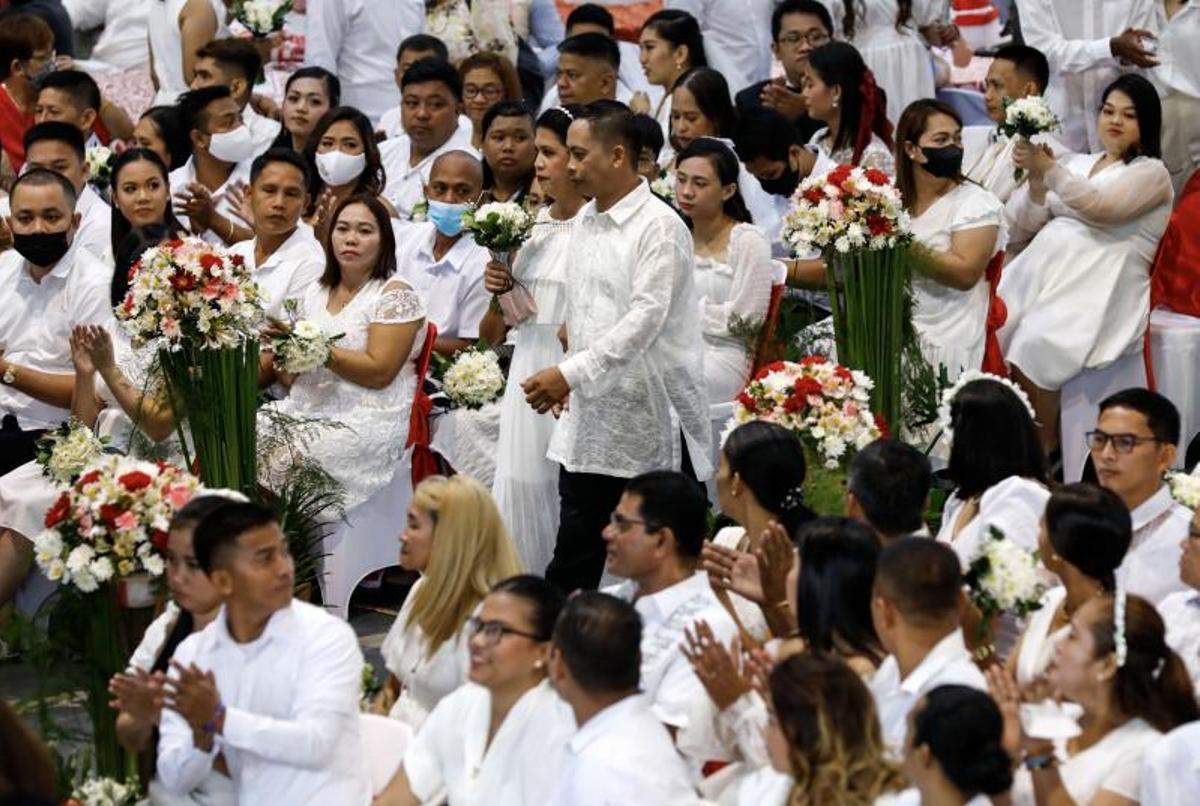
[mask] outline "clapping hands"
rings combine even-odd
[[[139,723],[147,725],[157,724],[165,701],[165,675],[161,672],[150,673],[135,667],[130,672],[114,675],[109,684],[108,690],[112,696],[109,706],[126,714]]]

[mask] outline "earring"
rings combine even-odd
[[[834,99],[832,103],[832,107],[836,109],[839,105],[839,101],[838,99]]]
[[[539,671],[545,668],[545,662],[541,660],[537,660],[534,665],[534,669]]]

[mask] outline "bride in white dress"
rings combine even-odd
[[[1159,157],[1161,109],[1157,93],[1146,79],[1129,73],[1111,84],[1105,92],[1098,124],[1103,153],[1070,155],[1058,163],[1045,148],[1020,144],[1014,150],[1014,163],[1028,172],[1030,182],[1016,191],[1007,206],[1015,243],[1029,241],[1021,254],[1005,267],[998,290],[1008,309],[1007,321],[999,332],[1000,346],[1018,381],[1030,394],[1044,429],[1043,442],[1049,450],[1056,446],[1061,387],[1085,369],[1103,367],[1139,347],[1149,318],[1149,269],[1169,217],[1173,196],[1170,174]]]
[[[489,263],[486,280],[489,292],[506,293],[517,284],[532,297],[537,311],[514,328],[511,335],[515,348],[502,405],[496,471],[491,493],[513,538],[524,567],[540,574],[551,560],[559,524],[558,465],[545,457],[555,423],[553,416],[537,413],[527,402],[520,383],[543,367],[560,363],[565,356],[558,332],[566,318],[566,273],[571,235],[577,214],[586,202],[566,172],[570,157],[566,147],[566,134],[572,120],[571,108],[553,108],[540,115],[535,134],[537,152],[535,171],[538,184],[553,201],[539,210],[531,238],[522,247],[513,262],[511,276],[502,264]]]
[[[754,224],[739,189],[740,165],[735,153],[721,141],[708,137],[696,138],[679,153],[676,162],[676,198],[679,209],[692,224],[695,258],[695,276],[701,314],[706,385],[710,405],[732,401],[748,380],[757,339],[754,335],[766,322],[773,279],[770,242]]]

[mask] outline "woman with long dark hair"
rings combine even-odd
[[[673,161],[674,154],[681,151],[696,138],[705,136],[712,137],[731,138],[735,133],[737,118],[727,82],[722,74],[707,67],[695,67],[678,79],[671,94],[671,102],[669,143],[673,151],[664,150],[659,162],[666,162],[668,153]]]
[[[1020,143],[1013,150],[1014,165],[1028,173],[1030,181],[1013,194],[1007,211],[1013,227],[1011,241],[1025,247],[1005,268],[997,290],[1007,305],[1007,322],[998,330],[1000,345],[1015,377],[1033,400],[1047,453],[1057,448],[1061,387],[1085,369],[1104,367],[1139,346],[1149,317],[1150,265],[1169,218],[1173,196],[1170,174],[1161,159],[1161,103],[1152,83],[1138,74],[1126,74],[1115,81],[1104,91],[1098,122],[1102,152],[1057,158],[1045,147]]]
[[[351,196],[374,195],[389,211],[391,206],[382,196],[386,183],[386,175],[370,121],[359,111],[351,107],[340,107],[327,112],[315,126],[303,154],[310,165],[313,184],[310,192],[311,206],[305,217],[320,241],[325,241],[329,231],[332,212]]]
[[[299,153],[305,153],[309,139],[317,125],[330,110],[340,106],[341,88],[338,77],[324,68],[315,66],[305,66],[290,75],[285,85],[285,94],[281,108],[282,124],[280,133],[272,145],[273,148],[287,148]]]
[[[875,75],[854,47],[844,42],[833,42],[812,51],[804,68],[803,94],[807,103],[809,117],[825,124],[809,142],[819,150],[818,161],[812,172],[818,175],[837,164],[847,164],[881,170],[890,175],[894,173],[892,126],[887,115],[886,96],[877,84]]]
[[[171,172],[183,166],[191,156],[191,144],[184,127],[179,107],[175,106],[156,106],[149,109],[141,115],[134,129],[132,143],[138,147],[155,151]]]
[[[769,240],[753,223],[738,184],[743,173],[735,152],[723,142],[707,136],[694,140],[676,156],[676,204],[691,225],[695,257],[697,294],[700,300],[705,356],[705,375],[710,405],[732,401],[748,380],[755,346],[734,333],[739,328],[762,326],[766,320],[774,274]]]
[[[115,307],[124,299],[129,285],[129,267],[141,254],[130,255],[130,250],[137,246],[143,250],[160,241],[178,237],[184,232],[174,215],[170,195],[169,170],[156,151],[139,147],[128,149],[115,158],[111,172],[112,205],[110,246],[116,265],[111,285],[111,302]]]

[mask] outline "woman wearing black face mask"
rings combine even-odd
[[[1004,249],[1007,237],[1003,205],[992,193],[962,177],[962,121],[951,107],[935,100],[921,100],[910,104],[901,117],[896,134],[896,181],[906,210],[911,214],[914,235],[929,251],[923,275],[913,279],[915,302],[913,320],[920,337],[923,354],[935,369],[943,365],[951,381],[966,370],[983,368],[989,308],[989,286],[984,275],[994,256]]]

